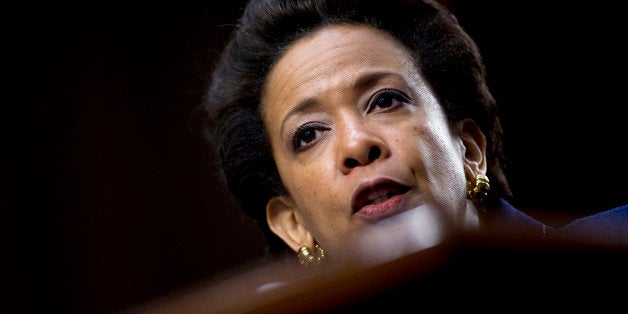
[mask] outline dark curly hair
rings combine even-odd
[[[276,254],[286,251],[287,246],[269,230],[265,215],[265,206],[270,198],[286,192],[271,154],[269,141],[259,107],[263,86],[269,72],[292,42],[330,24],[367,24],[386,31],[400,40],[412,53],[417,68],[426,78],[444,109],[450,125],[466,118],[474,119],[487,137],[488,176],[491,180],[491,198],[512,196],[504,170],[506,162],[502,146],[502,129],[495,100],[487,87],[483,60],[475,43],[462,28],[455,17],[443,6],[435,1],[391,0],[253,0],[248,2],[230,39],[215,66],[203,102],[199,108],[203,130],[215,153],[226,184],[244,212],[259,222],[266,235],[269,252]]]

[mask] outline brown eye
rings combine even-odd
[[[376,106],[380,108],[387,108],[391,106],[394,99],[393,97],[394,96],[387,93],[386,94],[382,94],[378,96],[374,102],[374,106]]]
[[[307,128],[299,132],[297,138],[305,143],[307,143],[312,142],[315,138],[316,134],[316,130],[315,130],[311,128]]]
[[[376,93],[369,104],[367,110],[369,112],[376,110],[388,109],[402,103],[408,102],[409,98],[402,93],[396,90],[389,89],[385,89]]]
[[[301,126],[294,134],[292,140],[293,150],[298,151],[303,150],[309,146],[309,145],[317,140],[327,128],[323,127],[323,126],[307,124],[308,125]]]

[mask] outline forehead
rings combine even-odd
[[[344,24],[326,26],[292,43],[275,65],[268,75],[262,97],[262,111],[270,104],[291,102],[300,97],[308,97],[307,93],[314,93],[326,88],[342,86],[355,81],[366,72],[378,71],[395,72],[416,71],[413,60],[409,51],[401,42],[387,32],[366,25]]]
[[[387,65],[391,62],[397,62],[402,58],[404,62],[411,59],[410,54],[404,45],[389,33],[371,26],[359,24],[341,24],[325,26],[309,35],[292,43],[270,72],[266,82],[268,82],[290,74],[301,77],[319,67],[318,71],[325,70],[332,72],[343,66],[354,64],[358,66],[368,65],[373,63]]]

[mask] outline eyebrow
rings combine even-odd
[[[285,125],[286,121],[288,121],[290,117],[309,110],[314,107],[317,103],[316,99],[312,97],[310,97],[301,101],[287,113],[282,122],[280,129],[280,134],[283,134],[283,132]]]
[[[398,73],[385,71],[378,71],[376,72],[368,73],[358,78],[353,85],[353,90],[363,90],[371,86],[384,77],[392,76],[397,77],[402,77]],[[288,112],[282,121],[280,129],[280,134],[283,134],[284,127],[286,122],[291,117],[300,113],[308,111],[312,108],[317,104],[317,100],[313,97],[309,97],[298,102],[297,105],[290,110]]]
[[[381,71],[377,71],[379,72],[374,72],[366,74],[358,78],[358,80],[354,83],[353,88],[355,90],[361,90],[369,87],[384,77],[392,76],[402,78],[398,73],[393,72]]]

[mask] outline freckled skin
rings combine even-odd
[[[427,203],[433,204],[456,225],[476,226],[478,222],[477,212],[472,203],[465,198],[465,172],[481,170],[482,162],[470,161],[465,156],[469,146],[464,136],[460,136],[461,125],[449,127],[444,112],[424,79],[415,67],[410,54],[404,46],[385,32],[364,26],[336,25],[326,27],[293,43],[271,71],[267,79],[262,99],[262,114],[270,139],[273,155],[299,225],[310,237],[297,232],[288,237],[284,231],[276,232],[296,251],[300,245],[312,245],[315,239],[331,255],[341,251],[346,238],[372,221],[354,213],[351,204],[353,194],[362,183],[382,178],[390,179],[411,187],[403,196],[404,211]],[[397,90],[408,96],[409,100],[394,107],[368,111],[368,105],[378,92],[385,89]],[[293,137],[298,128],[313,122],[324,127],[303,150],[295,151]],[[386,73],[364,85],[356,85],[357,81],[373,73]],[[368,154],[374,146],[381,153],[371,161]],[[294,108],[308,99],[311,104],[293,113]],[[357,166],[347,167],[347,159],[357,160]]]

